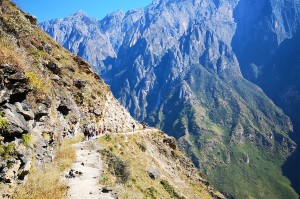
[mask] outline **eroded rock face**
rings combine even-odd
[[[0,159],[1,161],[0,174],[1,172],[0,182],[4,186],[9,186],[11,190],[8,188],[1,191],[7,191],[8,196],[16,186],[16,185],[24,180],[29,172],[31,167],[31,159],[34,155],[33,151],[29,148],[25,147],[22,142],[23,136],[26,135],[30,136],[33,132],[35,120],[34,108],[31,105],[27,98],[32,90],[28,84],[28,79],[25,75],[25,73],[16,68],[7,65],[0,68],[0,72],[2,92],[7,94],[1,96],[0,110],[2,113],[2,119],[4,118],[6,124],[0,131],[0,143],[2,150]],[[44,155],[43,159],[46,159],[47,154]]]
[[[82,125],[88,125],[92,124],[98,127],[106,125],[106,128],[113,130],[117,125],[121,131],[135,123],[138,128],[138,124],[113,96],[108,88],[101,79],[84,60],[72,54],[68,54],[60,45],[53,41],[41,30],[35,24],[35,18],[25,14],[9,1],[0,1],[0,33],[1,37],[0,46],[0,170],[0,198],[9,197],[18,185],[22,184],[33,166],[38,167],[48,163],[54,158],[56,149],[64,139],[72,137],[80,133]],[[80,82],[74,83],[74,76],[75,72],[80,78]]]

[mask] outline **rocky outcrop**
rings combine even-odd
[[[158,168],[152,167],[148,170],[148,173],[149,177],[155,180],[161,177],[161,175],[159,171],[156,169]]]

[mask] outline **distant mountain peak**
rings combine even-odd
[[[88,16],[86,12],[84,10],[80,10],[71,15],[72,16],[76,17],[75,16],[77,17]]]

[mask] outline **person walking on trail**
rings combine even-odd
[[[98,130],[98,135],[101,135],[103,132],[102,128],[100,126]]]
[[[89,141],[92,137],[92,128],[90,128],[92,127],[88,128],[88,139]]]
[[[87,126],[83,126],[83,128],[84,140],[88,140],[89,134],[89,132]]]
[[[135,128],[135,124],[132,124],[133,131],[134,133]]]

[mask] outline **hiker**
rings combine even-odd
[[[89,131],[88,135],[88,139],[89,141],[92,137],[93,131],[91,126],[88,131]]]
[[[87,126],[83,126],[83,128],[84,140],[87,140],[89,135],[89,132]]]
[[[54,133],[52,132],[49,133],[50,137],[49,144],[50,145],[54,144]]]
[[[133,131],[134,133],[135,125],[135,124],[132,124]]]
[[[97,136],[97,132],[96,127],[97,126],[93,125],[93,137],[96,137]]]
[[[101,126],[98,130],[98,135],[101,135],[103,132],[101,128]]]

